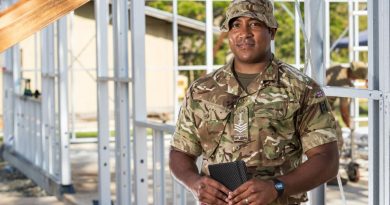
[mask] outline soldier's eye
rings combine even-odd
[[[250,22],[250,27],[255,28],[261,27],[263,25],[259,22],[252,22],[251,24]]]
[[[237,22],[233,22],[231,27],[232,29],[235,28],[239,28],[240,26],[241,25]]]

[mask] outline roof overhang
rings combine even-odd
[[[196,20],[186,17],[178,15],[177,17],[177,21],[178,25],[199,31],[201,31],[205,32],[206,30],[206,25],[204,22]],[[145,14],[148,16],[162,20],[173,23],[173,14],[169,12],[163,11],[152,7],[146,6],[145,7]],[[217,33],[216,34],[220,33],[219,27],[214,26],[213,29],[213,33]]]

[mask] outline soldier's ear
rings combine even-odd
[[[269,28],[269,31],[271,35],[271,38],[273,41],[277,30],[277,28]]]

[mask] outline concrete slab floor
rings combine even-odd
[[[72,178],[76,192],[76,194],[67,194],[63,197],[66,204],[79,205],[91,205],[93,200],[97,200],[99,197],[97,190],[97,184],[98,180],[97,176],[97,159],[96,144],[92,143],[85,144],[72,144],[71,147],[72,174]],[[343,187],[345,192],[346,200],[347,204],[360,205],[368,204],[368,185],[367,178],[368,180],[367,162],[363,160],[358,162],[362,166],[360,167],[361,173],[361,179],[356,183],[350,181]],[[343,203],[338,186],[327,186],[326,191],[326,200],[327,204],[336,205],[343,205]],[[115,185],[113,181],[115,181],[115,176],[113,172],[111,176],[112,181],[111,186],[112,199],[115,200]],[[112,172],[115,170],[114,158],[114,154],[112,151],[110,164]],[[167,204],[170,204],[171,200],[167,200]],[[115,147],[112,143],[111,150]],[[152,196],[152,192],[147,195]],[[188,198],[190,198],[191,194],[188,194]],[[148,201],[152,204],[152,199]],[[165,176],[170,176],[168,171],[167,175]]]

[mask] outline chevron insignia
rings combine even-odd
[[[248,141],[248,111],[246,107],[243,107],[235,112],[234,119],[233,130],[234,130],[233,134],[234,138],[234,142],[243,142]]]
[[[247,128],[247,123],[243,123],[245,124],[235,124],[234,126],[234,130],[240,133],[244,132]]]

